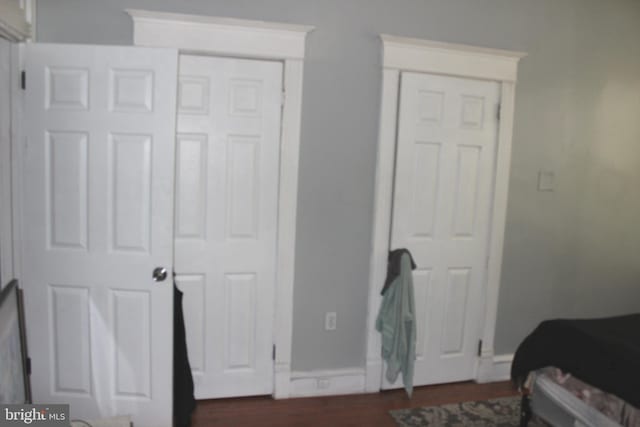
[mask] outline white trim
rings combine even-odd
[[[37,41],[37,29],[36,20],[37,12],[36,14],[37,6],[37,0],[20,0],[24,2],[24,6],[25,10],[26,20],[29,25],[30,31],[29,38],[28,36],[27,41]]]
[[[365,371],[362,369],[340,369],[336,370],[323,370],[303,372],[291,372],[291,397],[329,396],[351,394],[363,393],[365,389]]]
[[[505,381],[510,380],[510,375],[511,367],[514,355],[512,354],[505,355],[501,355],[490,358],[480,358],[479,363],[476,381],[479,383],[485,383]]]
[[[12,42],[19,42],[24,40],[28,37],[28,33],[15,27],[10,22],[0,19],[0,37],[8,40]]]
[[[296,224],[297,210],[298,176],[302,99],[302,90],[303,62],[299,60],[285,60],[284,85],[286,95],[282,117],[282,128],[280,161],[278,227],[276,308],[274,328],[276,349],[274,397],[279,398],[289,397],[289,374],[291,367],[293,321],[293,298]]]
[[[379,122],[379,135],[375,184],[373,228],[372,235],[372,246],[370,258],[368,320],[367,361],[366,365],[367,373],[367,392],[374,392],[379,391],[382,383],[381,339],[379,334],[375,329],[375,324],[378,308],[382,300],[379,292],[385,279],[388,253],[390,241],[391,219],[391,211],[393,191],[393,179],[395,159],[395,152],[397,107],[400,74],[398,70],[384,69],[382,79],[382,101]]]
[[[199,16],[161,13],[136,10],[127,10],[134,20],[134,45],[160,47],[175,47],[184,52],[259,58],[284,61],[284,79],[283,86],[285,94],[282,116],[282,129],[280,151],[279,199],[278,208],[276,303],[274,325],[274,343],[276,347],[276,359],[274,365],[274,398],[286,398],[290,396],[293,300],[299,155],[302,102],[303,61],[306,35],[313,27]]]
[[[14,277],[13,267],[12,230],[11,171],[11,106],[12,92],[11,87],[13,70],[12,53],[12,44],[6,40],[0,40],[0,101],[2,105],[0,109],[0,201],[0,256],[0,289]]]
[[[23,151],[27,145],[24,139],[23,125],[24,121],[24,92],[21,88],[21,72],[24,68],[24,43],[12,45],[11,60],[12,65],[11,134],[11,157],[12,189],[11,200],[12,206],[13,270],[15,278],[22,279],[22,248],[23,218],[22,212],[23,200]]]
[[[172,47],[189,51],[207,52],[220,55],[243,56],[274,59],[303,59],[305,54],[305,36],[314,27],[296,25],[213,17],[155,12],[127,9],[126,12],[134,19],[134,44],[138,46]]]
[[[13,0],[11,1],[4,1],[0,8],[0,38],[4,38],[10,41],[15,42],[25,41],[34,37],[35,21],[35,0]]]
[[[408,71],[415,71],[499,81],[506,81],[515,82],[517,77],[517,63],[526,53],[464,45],[438,42],[386,35],[381,35],[383,45],[384,67]]]
[[[515,104],[515,82],[503,82],[501,98],[501,118],[499,124],[498,144],[496,156],[495,177],[489,246],[488,251],[489,260],[487,272],[484,316],[482,322],[482,339],[481,358],[494,357],[494,343],[501,275],[508,196],[513,127],[513,120]]]
[[[401,71],[411,71],[497,81],[501,83],[502,92],[494,194],[492,210],[489,252],[489,262],[482,329],[483,346],[481,350],[481,359],[485,361],[485,365],[479,364],[478,375],[484,370],[487,360],[493,360],[494,338],[501,270],[511,154],[515,88],[518,62],[525,54],[523,53],[391,36],[381,35],[383,50],[382,96],[375,185],[374,214],[369,272],[369,291],[367,335],[366,389],[369,393],[381,389],[383,364],[380,353],[380,337],[375,328],[375,321],[381,300],[379,291],[385,279],[387,258],[390,241],[392,200],[395,159],[398,91]]]

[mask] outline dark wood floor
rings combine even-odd
[[[517,395],[516,391],[509,382],[486,384],[477,384],[470,382],[422,387],[416,388],[410,400],[402,390],[387,391],[379,393],[342,396],[274,400],[270,397],[255,397],[199,401],[193,420],[193,427],[217,426],[244,427],[284,427],[288,426],[305,427],[321,426],[325,427],[340,426],[383,426],[394,427],[395,423],[388,413],[388,410],[436,405]]]

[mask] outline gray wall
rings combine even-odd
[[[293,369],[300,370],[364,366],[368,276],[381,74],[379,33],[383,33],[525,51],[530,54],[521,64],[517,100],[510,194],[496,342],[497,353],[510,353],[538,321],[553,316],[607,315],[640,310],[640,250],[640,229],[634,220],[640,217],[640,198],[634,191],[640,182],[640,2],[634,0],[256,0],[39,0],[37,26],[39,41],[56,42],[132,44],[132,23],[122,9],[133,8],[310,24],[317,28],[308,38],[305,70],[294,310]],[[536,192],[538,170],[555,170],[557,185],[556,192]],[[338,329],[332,333],[323,331],[324,312],[336,310]]]

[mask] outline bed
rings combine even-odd
[[[542,322],[521,344],[515,354],[511,372],[512,379],[520,389],[524,391],[523,397],[521,426],[525,426],[533,413],[554,426],[640,427],[640,314],[606,318],[574,320],[561,319]]]

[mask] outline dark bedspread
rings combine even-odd
[[[602,390],[616,395],[636,407],[640,409],[640,314],[599,319],[577,320],[551,320],[542,322],[521,344],[516,351],[511,370],[511,378],[518,386],[522,385],[530,371],[549,366],[554,366]]]

